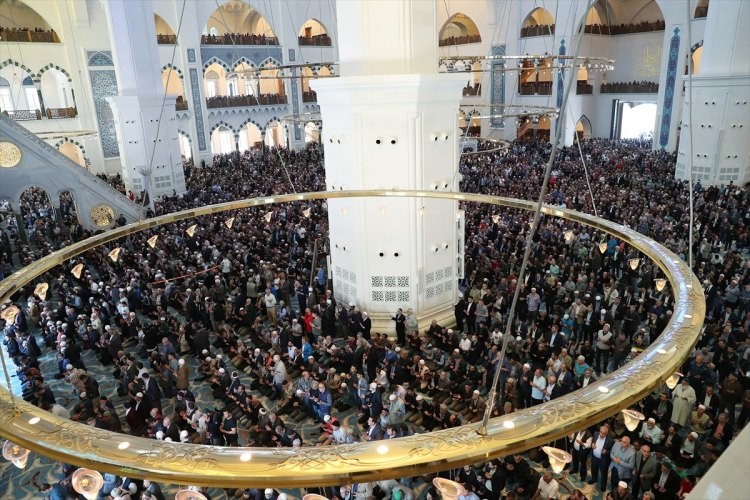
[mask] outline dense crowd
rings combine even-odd
[[[643,81],[621,82],[605,82],[600,85],[600,93],[658,93],[659,86],[658,82],[652,82],[644,80]]]
[[[40,302],[31,286],[16,298],[23,306],[13,325],[6,325],[5,349],[13,361],[26,399],[57,414],[103,428],[158,439],[219,445],[291,446],[336,444],[392,438],[479,421],[487,408],[487,392],[495,370],[500,370],[501,396],[489,410],[496,417],[564,395],[627,363],[660,334],[670,318],[673,298],[668,286],[657,291],[658,269],[644,259],[634,271],[627,261],[637,255],[623,243],[590,229],[544,217],[534,242],[527,280],[517,280],[530,213],[467,204],[464,295],[455,307],[456,326],[433,324],[421,331],[408,304],[395,315],[396,340],[371,330],[370,318],[355,304],[338,304],[324,269],[328,214],[324,202],[237,211],[231,228],[223,214],[130,236],[117,244],[124,249],[117,263],[106,257],[112,246],[91,251],[78,261],[86,266],[79,280],[70,273],[74,261],[47,276],[51,296]],[[636,406],[649,418],[634,432],[627,431],[619,415],[555,443],[575,456],[569,471],[613,498],[674,498],[692,488],[749,418],[750,276],[748,272],[748,189],[735,186],[705,187],[695,184],[694,269],[705,284],[708,304],[705,332],[682,372],[686,376],[672,392],[664,386]],[[687,258],[687,186],[674,178],[674,155],[648,149],[643,142],[583,141],[598,215],[630,226]],[[213,164],[189,170],[187,194],[158,201],[157,214],[272,193],[298,192],[324,190],[323,151],[314,146],[299,152],[276,150],[215,157]],[[528,199],[537,198],[550,146],[542,143],[513,143],[508,151],[462,156],[462,190]],[[552,473],[537,471],[530,459],[545,465],[545,458],[533,449],[528,456],[518,455],[444,473],[466,485],[469,498],[531,498],[556,498],[559,485]],[[547,203],[594,212],[577,149],[563,148],[554,167]],[[406,479],[347,485],[323,493],[333,498],[414,498],[423,478]],[[113,498],[153,498],[142,482],[107,476]],[[56,353],[55,373],[41,373],[38,359],[43,351]],[[111,381],[89,375],[91,362],[110,367]],[[513,323],[506,359],[498,359],[508,320]],[[522,290],[516,318],[508,318],[510,300],[519,285]],[[276,497],[277,491],[237,491],[244,498]],[[60,391],[76,394],[72,404],[61,404]],[[319,423],[318,433],[301,430],[311,419]],[[192,236],[185,229],[194,222],[198,228]]]

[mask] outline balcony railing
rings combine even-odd
[[[593,85],[588,83],[585,81],[578,81],[576,87],[576,95],[589,95],[593,94]]]
[[[251,95],[241,96],[215,96],[206,99],[207,108],[211,109],[215,108],[244,107],[264,105],[270,105],[287,104],[287,98],[285,95],[269,94],[263,94],[257,97]]]
[[[278,38],[263,35],[227,33],[223,35],[205,35],[201,36],[201,44],[208,45],[278,45]]]
[[[467,36],[453,37],[453,36],[443,39],[439,40],[439,47],[467,44],[474,43],[481,43],[481,35],[465,35]]]
[[[299,36],[298,39],[298,44],[301,46],[331,46],[332,44],[331,38],[325,34],[318,35],[309,37]]]
[[[8,28],[0,27],[0,41],[17,42],[29,42],[52,43],[60,43],[60,39],[54,30],[46,30],[22,28]]]
[[[519,88],[519,93],[524,96],[537,95],[552,95],[552,82],[531,82],[529,83],[522,83]]]
[[[77,108],[73,107],[67,108],[46,108],[45,112],[48,119],[60,119],[75,118],[77,115]]]
[[[315,91],[305,91],[307,92],[303,92],[302,99],[303,103],[308,103],[317,102],[317,95]]]
[[[661,19],[660,21],[648,22],[643,22],[635,24],[606,25],[594,24],[585,26],[585,33],[591,34],[612,35],[618,35],[640,33],[644,32],[665,31],[665,22]]]
[[[175,104],[175,110],[178,111],[184,111],[188,110],[188,102],[180,97],[178,97],[178,99]]]
[[[22,121],[41,120],[43,116],[40,110],[14,110],[13,111],[3,110],[2,113],[4,115],[15,121]]]
[[[614,82],[602,83],[600,89],[600,93],[658,93],[659,89],[659,84],[655,82],[650,82],[646,81],[638,82]]]
[[[476,83],[473,85],[467,84],[467,86],[463,88],[463,97],[481,96],[481,83]]]
[[[555,24],[550,25],[535,25],[521,28],[521,38],[541,36],[554,35],[555,33]]]
[[[694,19],[707,18],[708,6],[698,6],[700,7],[696,7],[695,12]]]
[[[157,39],[157,44],[174,45],[177,43],[177,36],[174,34],[158,34],[156,35]]]

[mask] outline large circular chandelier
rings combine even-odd
[[[696,343],[705,314],[705,302],[699,280],[682,260],[662,246],[631,229],[575,211],[545,205],[543,212],[547,215],[590,226],[608,233],[634,247],[663,271],[675,293],[674,315],[661,336],[629,364],[582,389],[546,403],[490,420],[485,428],[479,423],[392,440],[323,447],[282,448],[233,448],[167,442],[113,433],[61,418],[23,401],[13,401],[6,389],[0,389],[0,434],[18,446],[57,460],[106,472],[170,483],[223,487],[295,487],[332,485],[417,475],[486,460],[546,444],[575,430],[592,424],[633,404],[672,376]],[[6,300],[37,277],[87,251],[143,230],[202,216],[266,205],[336,198],[432,198],[489,204],[527,210],[534,210],[534,203],[529,201],[466,193],[398,190],[318,192],[262,197],[186,210],[139,222],[106,232],[57,251],[12,275],[0,283],[0,302]]]

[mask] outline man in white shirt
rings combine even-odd
[[[275,326],[277,321],[277,313],[276,309],[277,303],[276,297],[271,292],[271,290],[267,288],[264,296],[263,297],[263,301],[266,308],[268,319],[270,324]]]
[[[548,499],[557,499],[559,492],[559,484],[554,478],[551,472],[546,470],[540,479],[535,493],[533,498]]]
[[[541,369],[537,369],[534,374],[534,376],[531,384],[532,388],[532,392],[531,396],[532,400],[532,405],[542,404],[545,396],[545,390],[547,386],[547,382],[543,374]]]

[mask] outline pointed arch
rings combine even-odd
[[[578,134],[578,139],[581,140],[586,139],[592,137],[592,128],[591,123],[588,117],[583,113],[576,124],[576,134]]]
[[[444,24],[440,30],[439,35],[439,46],[449,46],[481,42],[481,34],[475,22],[468,16],[462,13],[456,13],[449,18]]]
[[[204,76],[207,69],[214,64],[222,67],[227,73],[231,71],[229,65],[224,61],[213,55],[211,58],[204,62],[203,66],[203,70]]]
[[[0,63],[0,71],[6,67],[10,66],[14,66],[21,69],[27,73],[34,81],[38,80],[38,76],[36,74],[23,64],[16,61],[12,59],[8,59]]]
[[[233,44],[248,45],[277,45],[278,41],[271,25],[263,15],[256,9],[241,0],[229,0],[211,13],[205,23],[202,31],[201,44],[222,44],[229,45]]]
[[[298,34],[298,41],[300,46],[330,46],[332,45],[330,36],[328,35],[328,31],[322,23],[318,19],[310,18],[302,26]]]
[[[6,41],[21,42],[33,42],[60,43],[60,39],[58,34],[47,20],[33,8],[21,1],[6,1],[1,2],[3,11],[2,20],[2,25],[4,29],[2,33],[2,40]]]
[[[178,136],[177,138],[180,151],[183,160],[192,160],[192,141],[190,135],[184,131],[178,128]]]
[[[550,35],[555,33],[555,18],[549,11],[541,7],[537,7],[530,12],[523,21],[521,31],[521,37],[545,36]]]
[[[68,82],[72,83],[72,78],[70,74],[63,68],[59,66],[52,63],[50,63],[45,66],[38,71],[38,77],[41,79],[46,71],[53,70],[59,71],[66,76]]]

